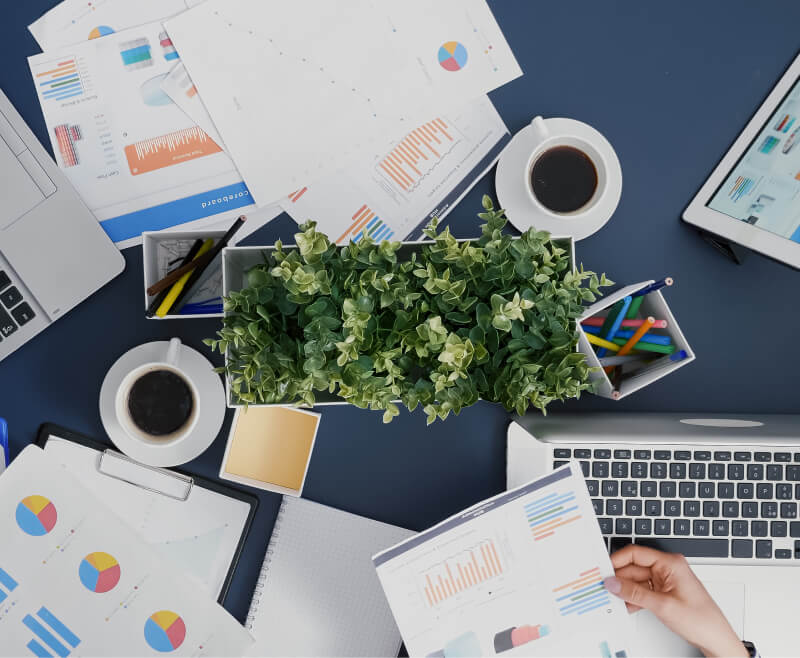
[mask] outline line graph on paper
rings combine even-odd
[[[433,608],[461,592],[473,588],[486,582],[496,581],[505,572],[505,566],[493,538],[487,538],[433,565],[422,574],[421,588],[427,605]]]
[[[375,166],[375,171],[391,189],[401,193],[412,193],[421,183],[438,165],[446,160],[448,154],[456,148],[464,139],[463,134],[445,118],[440,117],[418,126],[399,141],[390,152],[380,159]]]

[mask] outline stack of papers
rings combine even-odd
[[[313,218],[334,241],[400,239],[418,232],[431,216],[443,217],[495,161],[511,136],[486,95],[522,73],[485,0],[441,0],[433,4],[418,0],[396,3],[355,0],[343,3],[314,0],[290,2],[247,0],[98,0],[89,11],[83,1],[66,0],[29,27],[46,52],[29,60],[57,160],[112,238],[121,246],[139,243],[139,233],[191,222],[206,226],[254,206],[271,208],[270,219],[282,206],[298,223]]]

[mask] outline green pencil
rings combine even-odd
[[[643,342],[639,341],[632,349],[635,350],[653,352],[664,354],[673,354],[676,350],[676,345],[663,345]],[[626,343],[626,339],[622,338],[613,338],[611,342],[619,345],[623,345]]]
[[[613,305],[609,310],[600,330],[597,334],[600,338],[605,338],[612,327],[624,304],[624,299],[621,299]]]
[[[645,296],[644,295],[633,298],[626,315],[626,319],[633,319],[637,318],[639,311]]]

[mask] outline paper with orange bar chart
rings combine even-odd
[[[602,579],[614,574],[580,468],[575,461],[545,476],[482,502],[374,556],[373,561],[409,654],[429,657],[507,655],[555,656],[560,655],[626,658],[632,627],[624,602],[604,590]]]
[[[337,243],[357,242],[368,235],[374,240],[417,238],[432,216],[443,219],[495,162],[510,138],[507,128],[487,96],[467,104],[462,110],[420,124],[383,152],[361,157],[347,168],[298,189],[281,202],[282,207],[299,223],[312,219],[318,222],[319,228]]]
[[[229,156],[163,92],[161,85],[179,60],[174,46],[159,21],[58,48],[28,59],[57,162],[111,238],[122,248],[140,243],[140,233],[174,227],[197,228],[232,218],[253,206],[250,193]]]

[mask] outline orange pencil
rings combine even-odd
[[[617,354],[617,356],[623,356],[629,353],[642,337],[655,323],[655,318],[651,317],[648,317],[625,344],[620,349]],[[606,366],[604,369],[607,374],[610,374],[613,370],[615,366]]]

